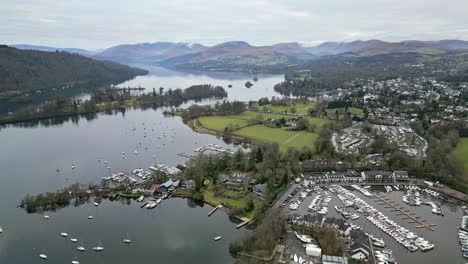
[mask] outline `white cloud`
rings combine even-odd
[[[0,0],[0,41],[10,44],[25,43],[64,47],[101,48],[123,43],[167,41],[186,41],[210,44],[233,40],[244,40],[257,45],[285,42],[319,43],[323,40],[330,41],[344,41],[376,38],[391,41],[411,39],[438,39],[455,38],[468,39],[468,17],[465,12],[468,8],[468,1],[464,0],[295,0],[288,1],[278,0],[173,0],[169,1],[149,0],[128,1],[124,0],[69,0],[65,1],[45,0]]]

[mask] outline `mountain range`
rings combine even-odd
[[[269,71],[280,68],[285,68],[327,56],[335,56],[351,54],[355,56],[371,56],[398,53],[412,53],[436,55],[441,55],[456,52],[468,52],[468,41],[458,40],[423,41],[413,40],[397,42],[389,42],[378,40],[357,41],[348,42],[325,42],[317,46],[306,46],[295,43],[281,43],[268,46],[255,46],[243,41],[232,41],[210,46],[206,46],[195,43],[184,43],[164,42],[129,44],[115,46],[98,52],[78,49],[61,49],[38,46],[20,45],[13,46],[23,49],[34,49],[55,51],[56,50],[77,53],[97,59],[129,64],[135,63],[150,64],[156,64],[171,68],[226,71],[239,70],[264,70]]]

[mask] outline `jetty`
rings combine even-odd
[[[224,207],[221,205],[219,205],[215,207],[214,206],[213,210],[211,210],[208,214],[208,216],[210,216],[220,208]]]
[[[402,210],[405,208],[401,207],[398,207],[398,204],[394,204],[386,198],[376,195],[374,196],[376,200],[381,202],[381,205],[387,205],[384,207],[389,208],[393,208],[392,212],[397,212],[397,215],[402,216],[402,219],[410,220],[409,223],[411,223],[420,224],[415,227],[418,228],[427,228],[428,230],[435,231],[432,227],[437,225],[433,224],[425,223],[427,221],[419,219],[421,218],[413,215],[415,214],[411,214],[406,211]]]
[[[242,221],[242,222],[235,227],[238,229],[248,224],[253,220],[246,217],[234,216],[238,219]]]

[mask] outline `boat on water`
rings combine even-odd
[[[74,260],[73,262],[72,260],[72,264],[79,264],[79,261]]]
[[[127,244],[130,244],[132,242],[129,237],[127,232],[127,235],[125,239],[123,239],[123,242]]]
[[[79,251],[83,251],[81,252],[85,251],[85,248],[83,246],[81,246],[77,247],[78,252]]]
[[[87,219],[93,219],[93,216],[91,215],[87,217],[89,218]]]
[[[144,195],[141,195],[137,200],[137,202],[142,202],[144,199]]]
[[[0,234],[3,233],[3,230],[0,226]]]
[[[99,203],[95,202],[94,201],[94,206],[99,206]]]
[[[75,238],[71,238],[71,240],[70,238],[71,242],[75,243],[79,241]]]
[[[41,254],[38,256],[42,259],[47,259],[47,255],[43,254]]]
[[[99,246],[95,247],[93,247],[94,252],[95,251],[99,251],[97,252],[102,251],[105,249],[103,247]]]
[[[46,215],[44,215],[45,220],[46,219],[50,219],[50,216]]]
[[[63,237],[68,237],[68,234],[64,232],[63,232],[59,234]]]
[[[215,238],[214,236],[214,241],[218,241],[222,239],[222,236],[216,236]]]

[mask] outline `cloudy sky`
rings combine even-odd
[[[165,41],[184,42],[197,42],[209,45],[232,40],[244,40],[255,45],[262,45],[283,42],[298,42],[313,45],[326,41],[344,41],[374,39],[393,41],[415,39],[426,40],[449,39],[461,39],[468,40],[468,0],[222,0],[62,0],[0,0],[0,43],[17,44],[22,43],[60,47],[75,47],[91,49],[107,48],[116,44]]]

